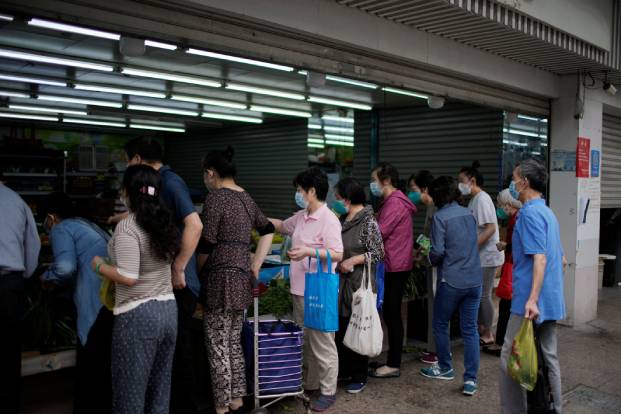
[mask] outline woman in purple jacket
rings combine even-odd
[[[412,215],[416,213],[417,209],[404,193],[396,188],[399,179],[397,170],[393,165],[386,163],[381,163],[372,171],[370,188],[373,196],[382,198],[382,203],[377,218],[385,249],[385,280],[383,314],[388,336],[389,350],[386,364],[377,368],[370,375],[377,378],[399,377],[400,373],[401,356],[404,334],[401,313],[401,305],[406,283],[413,267],[413,228]]]

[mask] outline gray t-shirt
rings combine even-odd
[[[494,224],[496,230],[484,245],[480,247],[479,252],[481,264],[482,267],[494,267],[501,266],[504,262],[504,252],[498,251],[497,244],[500,240],[495,206],[490,196],[486,192],[482,191],[472,198],[469,203],[468,207],[472,212],[475,217],[477,224],[477,234],[480,235],[485,228],[485,224]]]

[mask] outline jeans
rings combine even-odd
[[[442,371],[447,371],[453,369],[450,345],[449,323],[455,310],[459,309],[461,332],[464,344],[464,364],[465,368],[464,381],[477,381],[480,358],[479,336],[477,326],[477,316],[481,295],[482,286],[460,289],[452,287],[447,282],[441,282],[438,286],[434,303],[433,331],[436,343],[438,362]]]
[[[384,291],[383,317],[386,327],[389,348],[386,365],[392,368],[400,368],[403,344],[404,332],[402,317],[401,312],[403,297],[406,283],[412,271],[404,271],[402,272],[386,272],[384,282],[385,286]]]
[[[23,272],[16,272],[0,276],[0,327],[5,334],[0,341],[0,411],[9,414],[15,414],[19,412],[21,383],[21,322],[25,298]]]
[[[427,347],[427,352],[434,353],[436,352],[436,346],[433,334],[433,311],[434,303],[435,291],[437,284],[437,268],[433,267],[429,267],[426,269],[427,277],[427,308],[428,314]]]
[[[339,330],[336,334],[336,339],[335,337],[339,359],[339,377],[351,377],[351,383],[367,383],[368,366],[369,358],[364,355],[360,355],[343,344],[344,337],[350,322],[350,316],[346,317],[340,316],[339,321]]]

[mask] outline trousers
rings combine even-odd
[[[339,319],[339,330],[336,335],[336,341],[338,353],[339,367],[338,376],[342,378],[347,377],[351,377],[351,383],[367,383],[368,366],[369,358],[364,355],[360,355],[343,344],[344,337],[346,333],[350,320],[350,316],[346,317],[341,316]]]
[[[494,281],[498,268],[499,267],[483,267],[483,286],[478,317],[478,324],[489,330],[492,328],[495,311],[492,297],[492,293],[494,286]]]
[[[401,310],[404,292],[406,283],[410,275],[411,271],[404,271],[400,272],[385,272],[384,302],[382,310],[382,314],[386,327],[389,347],[386,365],[392,368],[400,368],[402,355],[404,332]]]

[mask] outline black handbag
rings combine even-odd
[[[541,346],[539,335],[542,327],[547,322],[545,322],[535,329],[535,342],[537,350],[538,366],[536,387],[531,391],[527,392],[527,396],[528,414],[543,414],[554,413],[554,402],[548,375],[548,369],[546,365]]]

